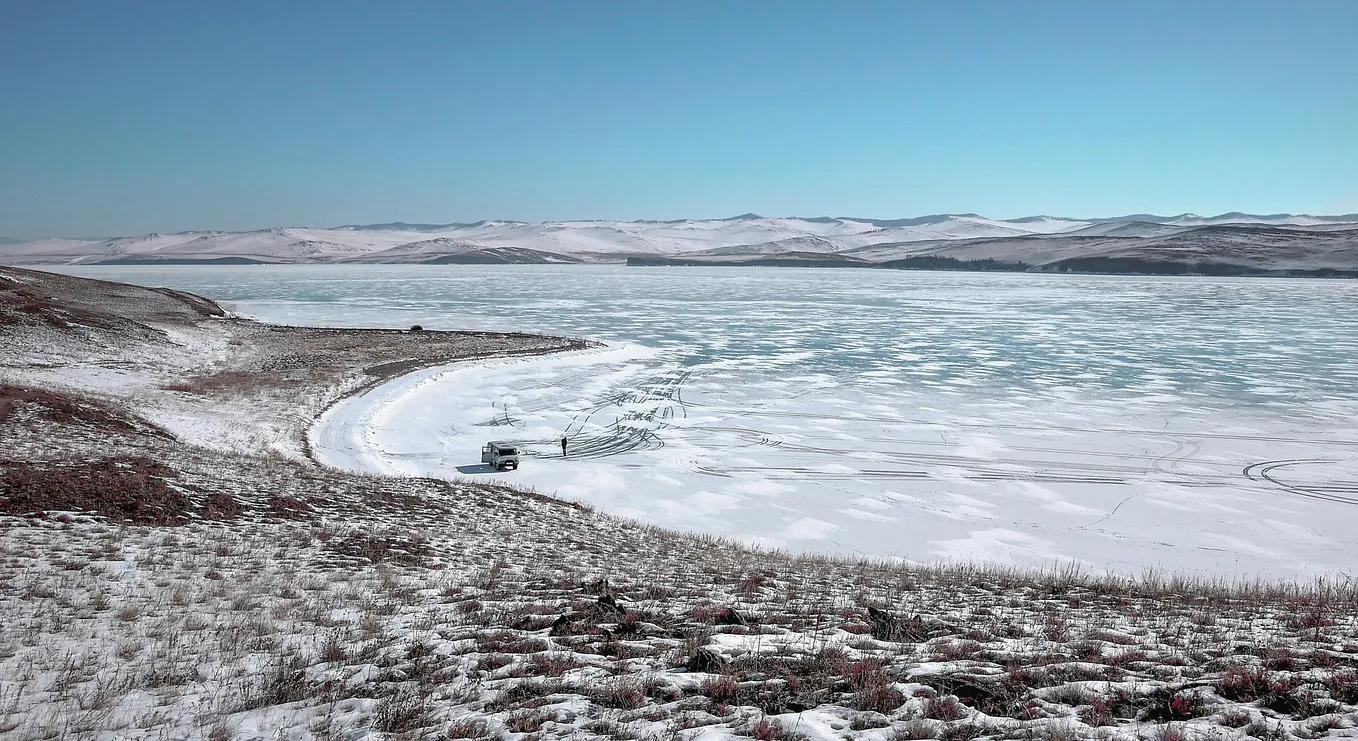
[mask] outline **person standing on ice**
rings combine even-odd
[[[567,447],[568,441],[567,437],[563,436],[560,441],[562,452],[563,459],[567,454]]]

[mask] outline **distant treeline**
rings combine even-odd
[[[1023,272],[1030,270],[1033,266],[1019,262],[1000,261],[988,258],[979,260],[960,260],[955,258],[939,256],[916,256],[879,263],[875,266],[886,268],[916,270],[985,271]]]
[[[1170,275],[1284,277],[1358,278],[1358,270],[1342,270],[1330,268],[1306,269],[1268,269],[1229,263],[1205,262],[1158,261],[1135,258],[1106,257],[1072,258],[1031,268],[1036,272],[1057,272],[1111,274]]]

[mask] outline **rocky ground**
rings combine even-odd
[[[219,316],[216,305],[191,297],[0,268],[0,683],[0,738],[404,738],[822,739],[1322,738],[1358,735],[1358,586],[1348,581],[1307,584],[1224,584],[1152,574],[1136,579],[965,565],[931,567],[792,557],[650,527],[528,492],[460,482],[364,477],[321,468],[307,459],[303,443],[308,420],[336,398],[406,368],[487,354],[571,349],[579,342],[520,336],[272,328]]]

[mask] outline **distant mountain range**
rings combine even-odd
[[[54,238],[26,241],[0,238],[0,264],[359,263],[533,263],[626,262],[631,264],[804,265],[989,270],[1358,276],[1358,214],[1335,216],[1230,213],[1207,218],[1189,213],[1166,217],[1143,214],[1114,218],[1080,219],[1040,216],[995,221],[975,214],[943,214],[904,219],[877,219],[844,217],[772,218],[746,214],[726,219],[659,221],[569,221],[534,223],[511,221],[441,224],[386,223],[325,228],[291,227],[242,232],[182,232],[96,240]]]

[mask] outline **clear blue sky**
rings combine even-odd
[[[721,217],[742,213],[899,217],[941,212],[977,212],[1001,218],[1043,213],[1076,216],[1223,211],[1336,213],[1358,211],[1358,1],[1286,2],[686,2],[71,2],[2,0],[0,4],[0,236],[115,234],[391,221],[436,222],[512,219]]]

